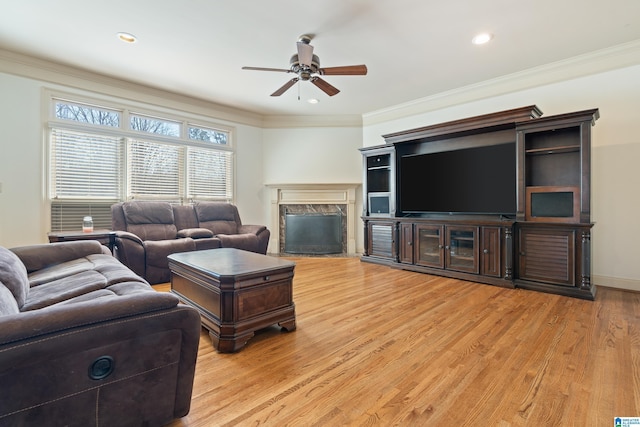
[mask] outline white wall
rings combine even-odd
[[[236,162],[236,174],[235,178],[236,204],[240,213],[243,224],[254,224],[267,225],[263,207],[268,203],[268,197],[262,184],[263,166],[263,153],[262,130],[256,127],[242,126],[236,126]]]
[[[314,128],[267,129],[263,130],[264,153],[264,182],[268,184],[281,183],[360,183],[362,179],[362,159],[358,150],[362,145],[362,129],[358,127],[341,127],[337,128],[318,127]]]
[[[0,243],[4,246],[15,246],[43,242],[46,237],[45,220],[42,214],[44,205],[43,180],[43,147],[41,115],[41,85],[28,79],[16,77],[0,73],[0,130],[0,181],[2,188],[0,195]]]
[[[536,104],[544,113],[543,117],[599,107],[600,117],[593,129],[592,156],[592,220],[595,224],[592,233],[593,251],[592,255],[593,271],[592,279],[595,284],[640,290],[640,246],[636,240],[640,233],[640,222],[637,218],[640,207],[640,167],[638,161],[640,157],[640,120],[640,66],[633,66],[557,83],[545,85],[424,113],[365,125],[363,129],[363,145],[367,146],[385,143],[380,135],[483,114]]]

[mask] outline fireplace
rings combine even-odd
[[[285,235],[283,252],[289,254],[314,254],[318,255],[344,253],[343,242],[343,236],[342,217],[341,213],[286,213],[284,219],[284,227]]]
[[[279,210],[279,252],[295,254],[344,254],[348,252],[346,243],[348,234],[346,218],[347,205],[341,204],[281,204]]]
[[[355,211],[356,190],[359,184],[275,184],[269,185],[271,196],[270,222],[271,236],[268,252],[274,254],[333,254],[356,255],[355,237],[356,231],[355,226],[357,217]],[[287,231],[291,221],[299,222],[293,226],[302,225],[303,235],[291,237],[291,230]],[[329,236],[318,235],[317,231],[318,227],[327,225],[335,227]],[[319,241],[320,237],[330,237],[327,241]],[[292,245],[291,238],[295,239]]]

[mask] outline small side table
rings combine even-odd
[[[68,241],[87,240],[96,240],[108,247],[113,254],[115,243],[115,232],[110,230],[95,230],[91,232],[73,231],[65,231],[48,233],[49,243]]]

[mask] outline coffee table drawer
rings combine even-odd
[[[281,272],[273,273],[268,273],[254,277],[238,278],[233,279],[233,285],[235,289],[241,289],[256,286],[265,283],[271,283],[276,282],[282,280],[291,280],[293,277],[293,268],[289,269],[291,270]],[[222,283],[231,282],[226,278],[221,278]]]

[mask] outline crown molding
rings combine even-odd
[[[33,79],[51,84],[61,85],[70,88],[95,92],[136,102],[140,101],[166,107],[169,100],[171,106],[184,111],[218,119],[251,126],[262,127],[263,123],[263,116],[258,114],[230,107],[193,97],[115,78],[55,62],[26,55],[12,51],[0,49],[0,72]]]
[[[627,43],[577,56],[493,79],[443,92],[430,96],[363,114],[363,126],[372,125],[441,109],[531,88],[573,79],[640,64],[640,39]]]
[[[330,127],[334,128],[341,127],[362,127],[362,116],[358,115],[329,115],[321,116],[299,115],[271,115],[263,117],[262,128],[292,128],[315,127]]]

